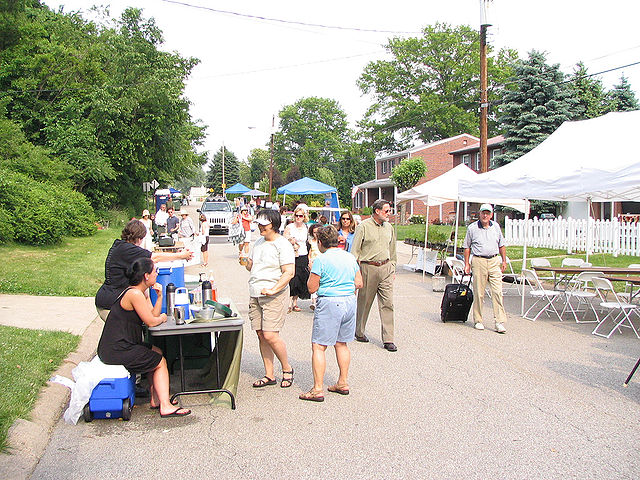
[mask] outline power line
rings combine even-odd
[[[423,32],[407,31],[399,31],[376,29],[368,29],[356,27],[348,27],[332,25],[318,24],[298,21],[286,20],[263,16],[247,14],[225,10],[217,9],[210,7],[195,5],[175,0],[162,0],[164,2],[213,12],[228,15],[247,18],[262,21],[268,21],[292,25],[298,25],[308,27],[321,28],[346,31],[354,31],[370,33],[406,34],[420,34]]]

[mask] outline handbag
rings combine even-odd
[[[243,228],[240,222],[235,224],[231,224],[229,228],[229,239],[235,244],[243,243],[245,238],[245,233]]]

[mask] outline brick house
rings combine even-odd
[[[468,134],[462,134],[457,136],[421,145],[383,157],[376,159],[376,179],[358,185],[359,190],[354,200],[354,208],[369,206],[378,198],[383,198],[390,201],[395,207],[396,203],[397,188],[390,177],[392,168],[406,158],[422,158],[428,168],[425,176],[416,184],[419,185],[435,178],[451,169],[462,161],[462,157],[468,153],[461,153],[456,164],[456,158],[452,153],[471,148],[475,144],[479,150],[479,138]],[[429,221],[432,222],[436,220],[448,221],[455,211],[455,203],[451,202],[430,210]],[[412,201],[407,203],[406,211],[410,215],[426,215],[426,208],[422,201]]]

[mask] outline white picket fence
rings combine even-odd
[[[527,232],[527,245],[535,247],[543,247],[557,249],[565,249],[569,254],[578,251],[587,251],[587,220],[558,217],[552,220],[547,219],[543,220],[537,218],[529,219],[525,226],[525,220],[512,219],[505,217],[505,237],[509,245],[524,245],[525,231]],[[590,217],[591,229],[591,244],[590,253],[610,253],[614,255],[633,255],[640,256],[640,223],[632,223],[620,222],[616,219],[612,220],[595,220]]]

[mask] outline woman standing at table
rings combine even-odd
[[[102,320],[106,320],[109,310],[121,293],[128,285],[128,280],[126,274],[127,270],[134,261],[140,258],[151,258],[154,262],[169,261],[184,259],[188,260],[192,258],[193,254],[189,249],[174,253],[150,252],[140,246],[147,233],[147,229],[140,220],[130,220],[122,231],[120,239],[116,239],[108,252],[105,262],[105,281],[96,294],[95,303],[98,313]]]
[[[298,312],[302,311],[298,305],[298,298],[305,299],[309,299],[310,295],[307,286],[307,281],[309,276],[308,253],[307,243],[308,237],[308,228],[306,224],[308,220],[307,211],[304,207],[298,206],[294,211],[294,222],[289,224],[284,231],[284,235],[290,242],[293,246],[295,253],[295,274],[289,285],[290,289],[291,303],[288,312],[294,311]]]
[[[289,281],[293,278],[295,257],[292,245],[278,233],[280,222],[280,213],[271,209],[264,209],[259,212],[255,221],[258,225],[261,237],[257,239],[246,263],[246,269],[250,271],[249,284],[250,299],[249,304],[249,317],[252,329],[256,331],[258,337],[260,351],[266,373],[263,378],[253,383],[254,389],[276,384],[274,372],[274,354],[282,365],[282,379],[280,385],[284,389],[293,385],[294,369],[289,363],[286,346],[279,333],[284,324],[285,314],[289,298]]]
[[[142,258],[133,262],[126,274],[130,284],[114,304],[107,318],[97,349],[98,355],[102,362],[109,365],[123,365],[131,374],[150,373],[148,377],[152,409],[159,409],[160,417],[174,417],[190,415],[191,411],[187,409],[177,408],[170,402],[169,387],[169,375],[166,361],[160,349],[142,341],[142,324],[152,327],[167,322],[167,315],[161,312],[163,299],[162,292],[162,285],[156,283],[157,271],[153,261],[148,258]],[[156,305],[152,305],[147,292],[150,287],[157,293]]]

